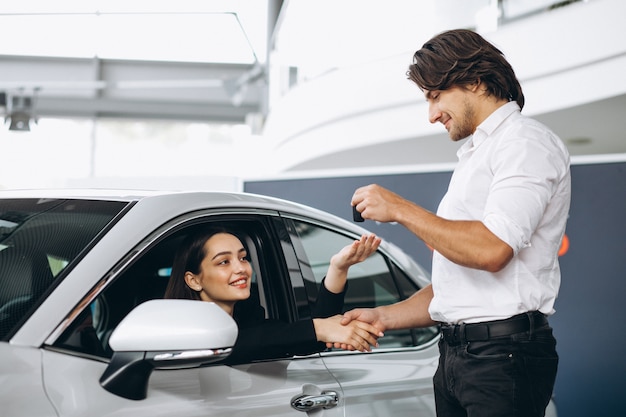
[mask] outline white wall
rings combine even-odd
[[[264,139],[271,149],[274,172],[280,172],[302,162],[349,149],[442,133],[442,127],[428,124],[426,103],[417,87],[407,80],[405,74],[414,50],[368,63],[341,68],[299,85],[272,106],[265,125]],[[626,3],[622,0],[592,0],[574,4],[508,24],[495,31],[483,35],[502,50],[513,66],[523,86],[526,98],[525,114],[532,116],[620,95],[626,94],[626,79],[623,75],[626,68],[626,28],[624,22]],[[428,39],[416,41],[416,50]]]

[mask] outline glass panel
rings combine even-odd
[[[0,24],[5,33],[13,34],[11,42],[5,42],[0,49],[0,54],[17,55],[51,56],[192,62],[253,63],[258,58],[265,60],[267,31],[267,3],[262,1],[246,0],[237,2],[192,0],[174,6],[151,1],[134,2],[111,0],[95,5],[91,2],[66,0],[52,2],[45,0],[32,0],[28,2],[16,2],[0,5]]]
[[[93,242],[96,237],[127,204],[121,202],[37,199],[0,200],[0,339],[4,339],[15,330],[18,324],[27,318],[30,309],[56,280],[64,269],[87,247]]]
[[[28,133],[0,129],[0,154],[5,155],[14,155],[14,158],[4,158],[0,166],[0,189],[53,188],[90,188],[94,187],[160,189],[205,189],[230,190],[237,189],[238,183],[228,178],[255,174],[264,143],[253,135],[249,126],[242,124],[225,124],[156,120],[128,120],[109,118],[95,120],[39,118]],[[233,164],[231,159],[222,156],[237,151],[239,164]]]
[[[391,304],[406,298],[398,292],[398,287],[383,255],[376,252],[365,261],[350,268],[348,275],[348,288],[346,292],[343,312],[356,308],[368,308]],[[307,291],[310,303],[314,303],[317,297],[318,289],[328,268],[331,257],[343,247],[351,243],[354,239],[329,230],[301,222],[296,222],[301,243],[315,278],[315,282],[307,283]],[[416,344],[416,333],[431,335],[432,331],[425,329],[405,330],[387,331],[384,338],[379,339],[380,348],[412,346]],[[404,274],[400,279],[410,281],[399,286],[405,289],[411,287],[417,289]],[[419,340],[426,340],[420,336]]]

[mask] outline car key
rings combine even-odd
[[[364,220],[360,213],[357,209],[356,206],[352,206],[353,212],[353,221],[356,222],[364,222]]]

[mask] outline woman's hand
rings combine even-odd
[[[330,263],[331,267],[347,271],[349,267],[366,259],[378,249],[382,239],[373,234],[361,236],[360,240],[356,240],[351,244],[346,246],[331,258]]]
[[[356,240],[343,248],[336,254],[331,257],[329,266],[324,283],[325,287],[330,291],[336,294],[341,293],[344,288],[349,268],[353,265],[365,260],[377,250],[382,240],[373,233],[368,235],[363,235],[360,240]]]
[[[381,319],[379,309],[371,308],[362,308],[360,309],[354,309],[344,313],[340,321],[343,326],[348,326],[355,323],[368,324],[372,325],[374,329],[378,332],[378,337],[381,337],[385,334],[382,332],[386,329]],[[327,348],[334,348],[348,350],[354,350],[353,346],[349,346],[347,343],[337,342],[332,343],[326,342]]]
[[[364,322],[353,320],[346,324],[341,323],[343,317],[341,314],[326,318],[319,318],[313,319],[314,326],[318,341],[326,342],[327,346],[337,345],[343,347],[348,350],[357,350],[362,352],[371,351],[371,347],[378,347],[377,338],[383,335],[378,329],[370,324]]]

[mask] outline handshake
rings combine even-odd
[[[379,310],[375,309],[355,309],[347,312],[342,315],[337,315],[324,319],[313,319],[317,335],[319,341],[325,342],[327,348],[335,348],[353,351],[369,352],[374,347],[378,347],[378,338],[384,336],[385,329],[380,320]]]

